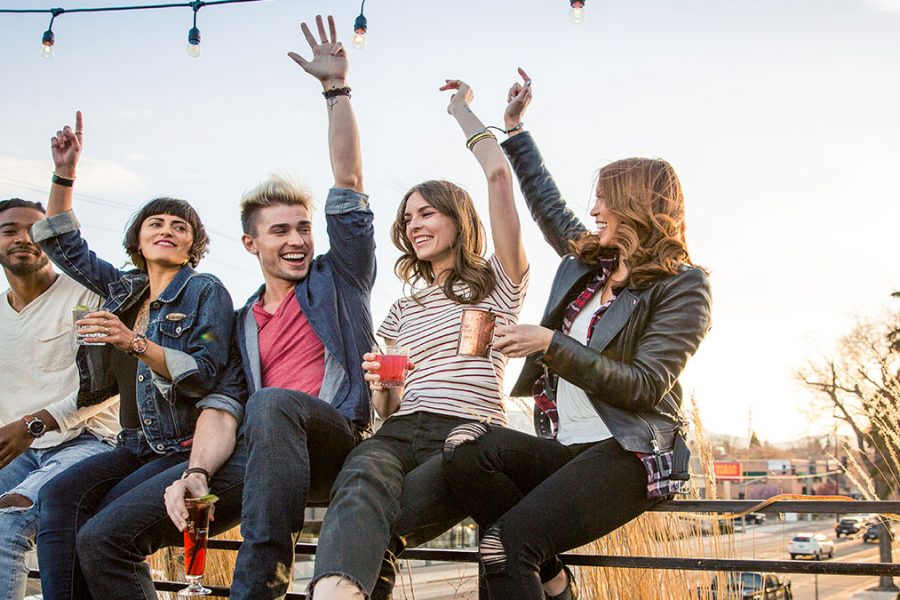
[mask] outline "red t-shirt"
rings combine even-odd
[[[284,298],[274,315],[264,309],[261,301],[253,305],[253,312],[258,326],[258,339],[263,386],[296,390],[317,397],[320,391],[325,371],[325,349],[300,307],[295,295],[291,293]]]

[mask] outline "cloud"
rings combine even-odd
[[[125,202],[132,198],[140,198],[148,194],[150,187],[140,175],[120,162],[96,160],[85,158],[79,162],[76,194],[90,195]],[[43,199],[49,191],[52,162],[48,160],[27,159],[8,155],[0,155],[0,197],[16,195],[31,199]]]
[[[867,4],[873,7],[884,10],[894,12],[900,12],[900,0],[865,0]]]
[[[152,111],[148,109],[118,109],[114,112],[119,116],[126,117],[135,117],[144,118],[150,116],[152,113]]]

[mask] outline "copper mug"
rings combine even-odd
[[[461,324],[458,341],[457,354],[465,356],[473,356],[485,358],[489,356],[493,340],[496,318],[496,314],[488,310],[473,308],[462,308]]]

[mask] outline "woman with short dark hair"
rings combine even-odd
[[[60,269],[102,298],[102,307],[75,322],[79,335],[87,336],[91,345],[80,346],[76,359],[80,374],[78,406],[91,406],[119,394],[121,430],[115,450],[80,462],[41,488],[38,547],[43,594],[49,599],[90,598],[75,555],[77,530],[93,515],[138,484],[187,459],[198,415],[204,408],[223,409],[231,404],[210,396],[227,362],[232,331],[233,307],[229,293],[216,277],[193,270],[206,252],[208,237],[198,214],[187,201],[161,197],[146,203],[130,221],[123,243],[136,269],[123,271],[95,255],[81,235],[78,222],[72,211],[72,192],[83,135],[81,114],[77,113],[75,132],[67,125],[50,141],[55,167],[48,208],[48,218],[35,224],[31,234]],[[123,596],[132,597],[132,592],[123,590]]]
[[[571,575],[554,556],[608,534],[677,490],[688,475],[680,407],[682,396],[678,378],[689,357],[695,352],[710,326],[710,288],[705,272],[691,263],[684,237],[684,197],[674,169],[663,160],[636,158],[613,162],[600,170],[596,184],[596,201],[591,211],[597,228],[590,232],[566,205],[529,133],[521,131],[521,118],[531,98],[530,81],[521,69],[525,83],[512,86],[505,116],[507,129],[516,130],[504,144],[531,212],[549,244],[562,257],[541,324],[500,326],[495,348],[512,357],[528,357],[512,395],[534,394],[537,437],[492,425],[464,426],[449,434],[444,453],[445,473],[456,497],[483,529],[479,557],[491,598],[516,600],[575,599]]]

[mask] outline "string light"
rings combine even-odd
[[[204,3],[199,1],[192,3],[193,13],[193,25],[188,34],[188,44],[186,49],[189,56],[195,58],[199,57],[201,53],[200,38],[200,32],[196,25],[197,19],[197,13]]]
[[[367,20],[364,14],[364,10],[365,0],[362,0],[361,9],[360,13],[355,20],[354,25],[354,35],[351,43],[354,48],[360,49],[365,48],[367,28]]]
[[[55,18],[63,14],[80,13],[113,12],[162,9],[191,7],[194,13],[194,23],[188,34],[188,54],[195,57],[200,55],[200,33],[196,25],[196,15],[200,8],[210,6],[265,1],[263,0],[195,0],[195,1],[142,5],[113,6],[107,7],[88,7],[68,9],[62,8],[36,9],[0,9],[0,14],[50,14],[51,18],[49,27],[42,37],[41,55],[47,58],[53,57],[53,48],[55,41],[55,35],[52,29]],[[363,18],[363,31],[365,31],[365,22]]]
[[[570,0],[569,18],[572,24],[577,25],[583,24],[586,19],[585,0]]]
[[[56,17],[64,12],[64,9],[58,8],[56,9],[51,9],[51,19],[47,30],[43,34],[42,39],[41,56],[48,59],[53,57],[53,48],[55,41],[55,36],[52,30],[53,23]]]

